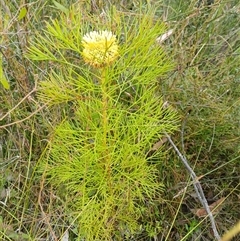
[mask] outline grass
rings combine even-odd
[[[240,91],[239,48],[240,38],[239,34],[240,6],[237,0],[216,1],[209,6],[204,0],[198,7],[195,1],[137,1],[109,1],[83,1],[84,8],[97,16],[102,12],[101,6],[107,10],[110,3],[114,4],[118,10],[132,14],[150,6],[155,6],[156,19],[160,18],[165,21],[168,28],[174,30],[172,35],[162,44],[175,64],[175,69],[164,78],[159,78],[159,90],[165,101],[175,108],[181,117],[181,127],[172,138],[181,151],[186,156],[197,175],[202,177],[200,180],[209,204],[213,203],[221,198],[225,198],[223,203],[214,215],[218,230],[221,235],[238,222],[239,212],[240,147],[239,143],[240,120],[239,95]],[[56,195],[56,191],[35,168],[40,157],[50,139],[53,126],[61,121],[62,112],[61,108],[54,108],[51,113],[38,100],[34,92],[18,104],[34,88],[35,83],[43,79],[50,66],[43,64],[35,66],[23,57],[27,47],[34,34],[44,28],[45,24],[42,20],[47,20],[58,16],[59,10],[56,5],[46,1],[27,2],[28,15],[19,21],[17,17],[21,6],[12,1],[1,1],[2,9],[0,23],[2,35],[0,41],[4,72],[10,85],[10,90],[0,88],[0,131],[0,192],[1,196],[0,223],[0,239],[5,240],[61,240],[65,231],[69,231],[69,240],[74,240],[77,232],[72,221],[64,211],[67,205],[68,196],[65,203]],[[160,170],[165,183],[164,201],[156,201],[155,209],[149,210],[151,220],[142,220],[143,225],[148,221],[154,222],[155,229],[147,226],[134,237],[129,237],[129,240],[185,240],[214,240],[208,218],[197,217],[197,210],[202,208],[198,201],[187,172],[169,144],[165,142],[162,146],[169,151],[161,159]],[[65,7],[69,6],[69,1],[59,1]],[[239,240],[239,236],[232,240]]]

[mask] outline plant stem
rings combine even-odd
[[[102,115],[103,135],[103,143],[104,151],[107,155],[106,151],[107,149],[107,134],[108,118],[107,113],[108,101],[107,90],[106,71],[105,67],[102,71],[101,75],[101,79],[102,97],[102,102],[103,106]]]
[[[103,138],[103,150],[102,154],[104,165],[103,163],[103,167],[105,172],[107,184],[107,189],[106,203],[106,207],[104,211],[106,217],[105,222],[106,228],[111,229],[108,225],[112,226],[113,224],[109,221],[109,217],[113,216],[112,209],[113,204],[112,200],[114,200],[113,195],[112,171],[111,168],[111,158],[109,154],[108,145],[109,145],[108,140],[108,124],[109,126],[108,119],[109,100],[108,93],[108,85],[107,74],[107,70],[108,69],[104,68],[102,69],[101,78],[102,102],[102,118]]]
[[[102,118],[103,138],[103,158],[107,174],[109,187],[109,191],[111,196],[112,196],[112,190],[111,171],[111,160],[109,156],[108,147],[108,143],[107,139],[108,133],[108,88],[107,73],[107,69],[105,68],[102,69],[101,78],[102,98],[103,109],[102,110]]]

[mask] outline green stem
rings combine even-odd
[[[103,137],[103,153],[104,159],[103,157],[104,163],[104,165],[106,169],[109,187],[109,191],[111,196],[112,196],[112,182],[111,163],[111,159],[109,155],[108,146],[108,141],[107,139],[108,133],[108,89],[107,72],[106,68],[103,68],[102,71],[101,75],[101,79],[102,99],[102,117]]]
[[[104,164],[103,165],[105,169],[105,173],[107,182],[109,197],[106,197],[107,202],[106,205],[105,214],[107,218],[105,223],[106,227],[109,226],[109,217],[112,217],[113,193],[112,172],[111,167],[111,158],[109,154],[108,145],[109,145],[108,136],[108,124],[109,126],[108,119],[108,110],[109,106],[108,89],[107,71],[105,67],[102,70],[101,76],[101,80],[102,100],[102,118],[103,138],[103,160]]]
[[[106,75],[106,71],[105,67],[102,71],[101,75],[101,79],[102,95],[102,101],[103,105],[102,116],[103,134],[103,140],[104,152],[106,152],[107,148],[107,134],[108,118],[107,113],[108,101],[107,90]]]

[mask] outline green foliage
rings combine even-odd
[[[55,127],[53,134],[46,153],[40,161],[40,169],[45,173],[52,184],[58,187],[59,195],[68,202],[67,209],[76,220],[75,226],[78,222],[79,239],[84,237],[88,240],[110,240],[112,236],[121,239],[125,235],[131,235],[140,230],[139,219],[149,216],[146,202],[150,203],[156,198],[161,198],[162,179],[155,165],[149,163],[147,154],[155,142],[162,138],[166,132],[171,133],[177,129],[177,114],[168,107],[164,107],[162,98],[157,91],[158,87],[157,77],[165,75],[172,67],[161,48],[156,42],[156,38],[164,32],[164,26],[159,22],[154,22],[153,17],[150,12],[141,16],[129,17],[116,12],[104,24],[95,22],[86,22],[84,17],[80,15],[78,11],[72,9],[70,14],[62,15],[60,20],[53,20],[47,24],[43,35],[37,35],[30,48],[28,54],[29,59],[41,61],[46,60],[51,67],[45,81],[40,82],[38,98],[52,108],[59,104],[65,111],[64,120]],[[102,68],[92,68],[86,65],[81,57],[82,47],[81,41],[84,34],[89,31],[89,25],[94,30],[113,29],[118,36],[120,55],[113,65]],[[117,26],[110,25],[114,19],[118,19]]]

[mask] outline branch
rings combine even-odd
[[[166,133],[165,133],[168,140],[176,152],[179,157],[190,174],[191,177],[193,181],[194,188],[197,194],[199,200],[205,209],[209,217],[214,235],[217,240],[220,240],[221,238],[217,230],[213,215],[209,207],[208,203],[206,199],[201,185],[198,178],[193,170],[188,163],[188,162],[185,156],[183,156],[177,147],[172,140],[170,136]]]

